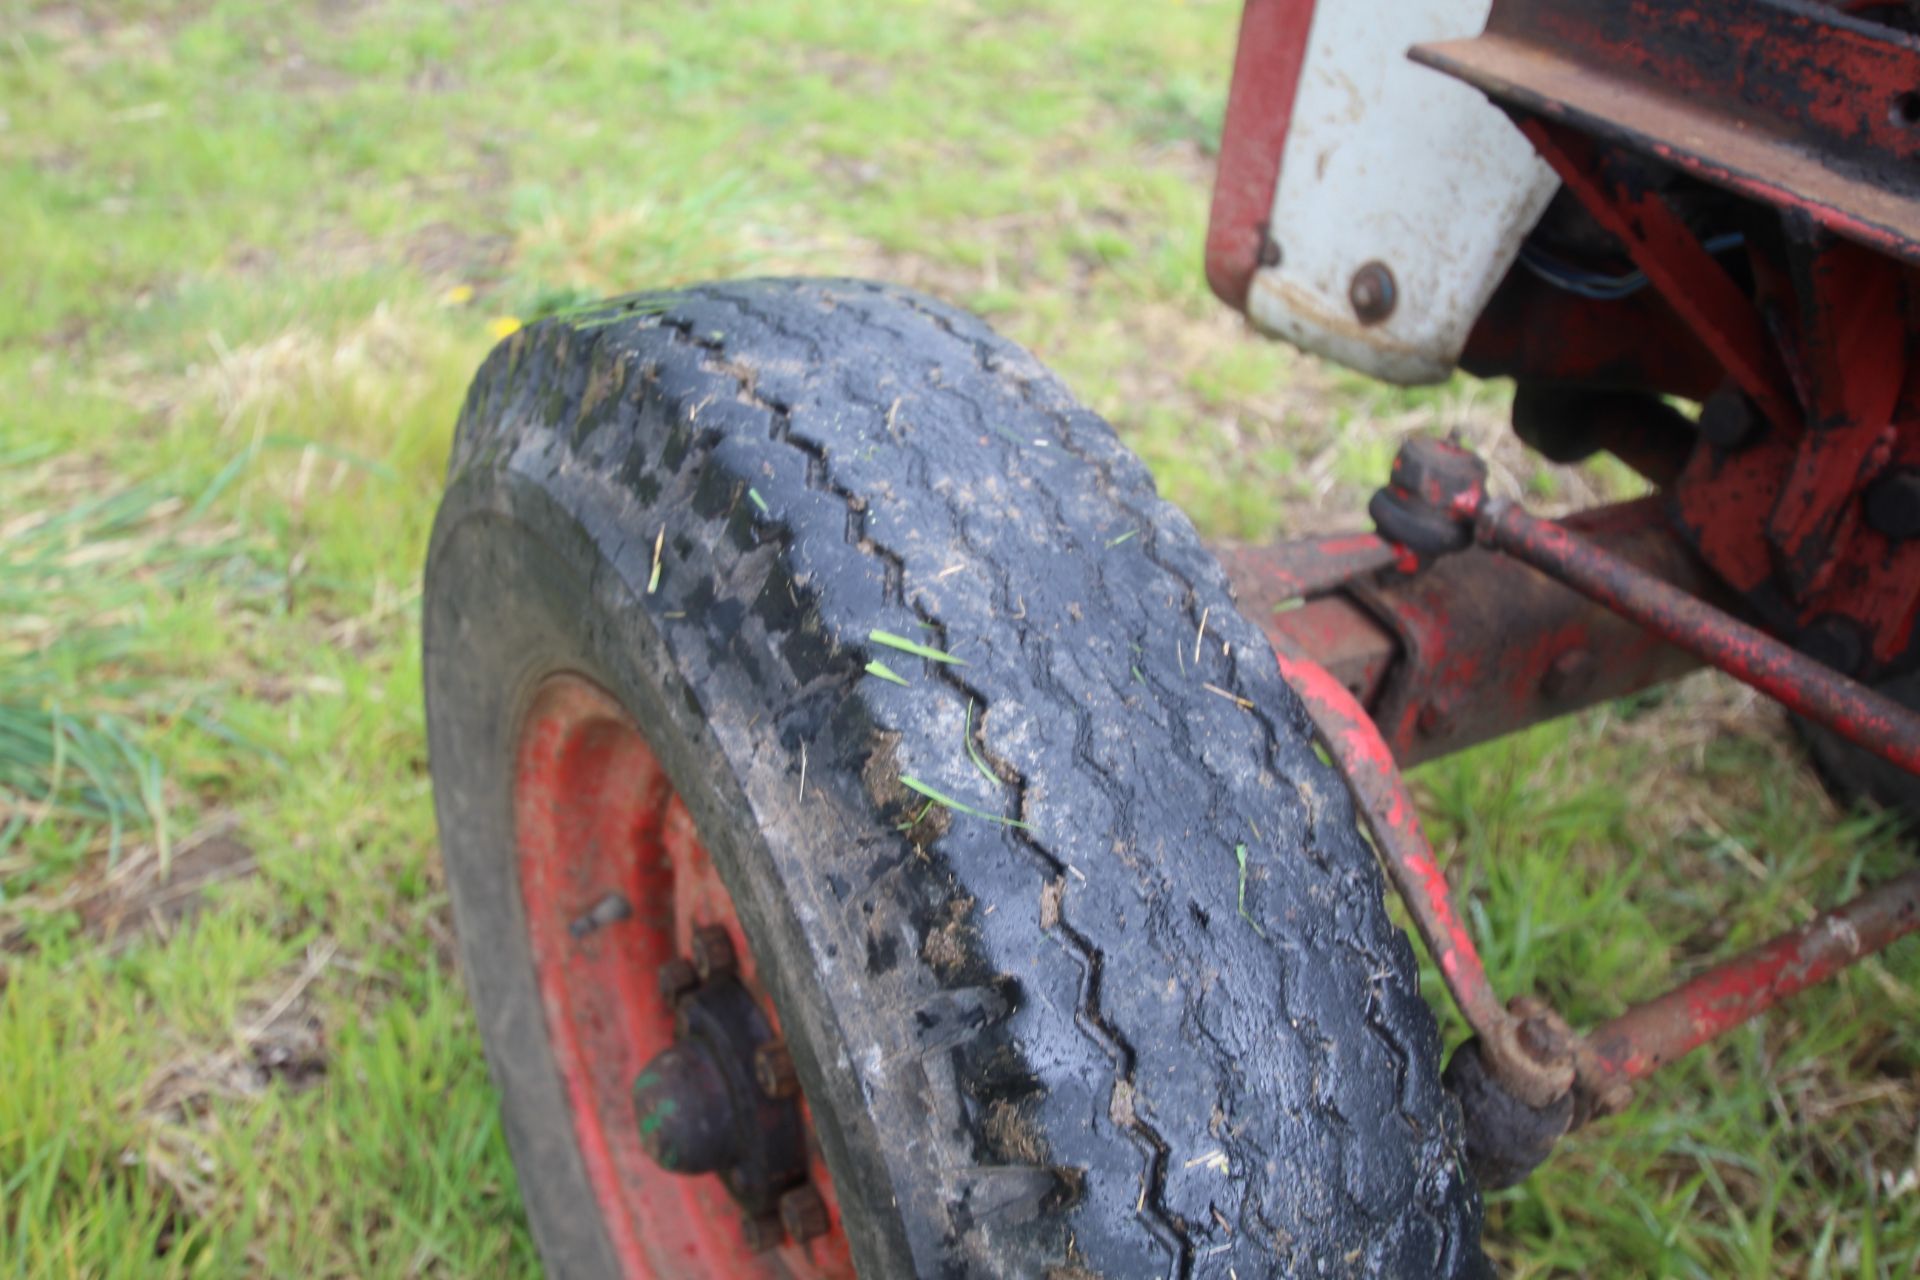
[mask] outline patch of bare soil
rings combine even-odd
[[[205,905],[207,890],[213,885],[253,874],[256,869],[253,849],[229,835],[215,834],[175,851],[166,867],[150,847],[129,858],[92,883],[73,904],[86,933],[115,949],[140,936],[168,937]]]

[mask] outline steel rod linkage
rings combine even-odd
[[[1887,947],[1920,925],[1920,868],[1866,890],[1843,905],[1823,913],[1801,928],[1776,938],[1711,969],[1665,995],[1635,1007],[1586,1034],[1575,1053],[1580,1091],[1594,1099],[1604,1113],[1624,1104],[1627,1086],[1806,988],[1829,979],[1844,968]]]
[[[1633,1082],[1920,927],[1920,870],[1906,873],[1579,1036],[1546,1003],[1527,995],[1503,1004],[1492,985],[1409,797],[1389,742],[1360,700],[1361,681],[1337,676],[1285,626],[1268,626],[1282,673],[1303,701],[1352,794],[1390,877],[1475,1038],[1455,1052],[1446,1074],[1467,1113],[1468,1153],[1488,1186],[1507,1185],[1526,1175],[1566,1130],[1626,1106]],[[1403,447],[1391,484],[1372,505],[1393,560],[1373,548],[1358,556],[1332,556],[1322,570],[1309,563],[1315,544],[1301,544],[1282,576],[1313,591],[1331,591],[1393,567],[1415,572],[1476,542],[1525,563],[1668,642],[1768,693],[1795,711],[1912,772],[1920,773],[1920,716],[1803,655],[1574,532],[1487,497],[1480,459],[1450,442],[1417,438]],[[1363,687],[1371,694],[1383,681],[1376,671]]]
[[[1791,710],[1912,773],[1920,774],[1920,715],[1715,608],[1598,549],[1562,527],[1530,515],[1516,505],[1488,501],[1478,510],[1474,527],[1483,543],[1532,565],[1782,703]]]
[[[1533,1107],[1545,1107],[1566,1093],[1574,1080],[1574,1060],[1569,1052],[1534,1053],[1532,1035],[1523,1035],[1521,1019],[1503,1005],[1488,978],[1474,942],[1454,905],[1448,885],[1391,753],[1373,721],[1344,685],[1297,647],[1284,641],[1275,649],[1283,677],[1303,699],[1321,737],[1343,775],[1389,875],[1465,1019],[1483,1044],[1492,1046],[1487,1064],[1503,1086]]]

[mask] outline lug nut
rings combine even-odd
[[[750,1253],[759,1254],[767,1252],[779,1246],[783,1239],[783,1230],[780,1217],[772,1214],[758,1216],[742,1215],[742,1231],[746,1247]]]
[[[761,1045],[755,1052],[753,1067],[756,1081],[764,1094],[772,1100],[782,1100],[796,1096],[799,1091],[798,1078],[790,1052],[784,1042],[776,1040]]]
[[[737,968],[737,960],[731,937],[726,928],[720,925],[702,925],[694,930],[691,947],[693,964],[700,979],[705,982],[733,976]]]
[[[700,982],[699,974],[691,962],[683,958],[676,957],[661,965],[658,974],[659,989],[662,996],[669,1004],[677,1003],[680,998],[698,986]]]
[[[1541,691],[1550,701],[1579,696],[1591,683],[1596,672],[1596,663],[1591,651],[1582,646],[1560,653],[1548,667],[1541,680]]]
[[[787,1234],[798,1243],[804,1243],[825,1234],[830,1226],[825,1204],[818,1192],[811,1184],[805,1184],[790,1191],[781,1197],[779,1209],[780,1220]]]

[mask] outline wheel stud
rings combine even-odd
[[[683,958],[676,957],[661,965],[658,974],[659,989],[662,996],[669,1004],[677,1003],[679,999],[699,985],[699,974],[691,962]]]
[[[769,1214],[760,1216],[742,1215],[742,1230],[747,1249],[754,1254],[765,1253],[779,1246],[784,1238],[780,1216]]]
[[[627,919],[632,915],[632,906],[625,897],[617,893],[609,893],[586,913],[574,919],[569,925],[569,933],[576,939],[584,938],[604,926]]]
[[[723,925],[703,925],[694,930],[691,947],[693,963],[700,979],[705,983],[732,976],[736,973],[737,961],[731,937]]]
[[[756,1082],[767,1097],[774,1100],[783,1100],[796,1096],[799,1091],[798,1078],[790,1052],[784,1042],[776,1040],[761,1045],[755,1052],[753,1065]]]
[[[829,1227],[828,1213],[822,1198],[812,1184],[805,1184],[784,1194],[780,1201],[779,1217],[786,1232],[797,1243],[804,1243],[826,1233]]]

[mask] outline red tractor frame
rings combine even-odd
[[[1566,1129],[1624,1106],[1635,1080],[1920,926],[1920,871],[1911,872],[1580,1036],[1532,996],[1504,1003],[1492,989],[1404,790],[1399,769],[1711,663],[1906,775],[1920,772],[1920,715],[1874,688],[1915,669],[1920,580],[1920,50],[1913,9],[1901,4],[1734,0],[1709,5],[1641,0],[1496,0],[1482,36],[1415,47],[1413,59],[1477,87],[1508,114],[1564,186],[1472,329],[1459,364],[1475,374],[1515,379],[1515,426],[1524,440],[1558,462],[1608,451],[1658,487],[1659,496],[1546,522],[1486,495],[1480,461],[1445,441],[1410,442],[1371,507],[1377,533],[1293,542],[1234,554],[1228,564],[1347,779],[1388,870],[1477,1040],[1448,1070],[1469,1114],[1469,1143],[1489,1185],[1521,1177]],[[1312,3],[1251,0],[1245,9],[1208,242],[1208,279],[1223,301],[1244,308],[1254,272],[1279,254],[1266,231]],[[1529,251],[1558,266],[1579,255],[1577,284],[1632,279],[1634,289],[1578,288],[1524,261]],[[1356,275],[1351,298],[1360,324],[1381,299]],[[1696,420],[1670,398],[1702,403]]]

